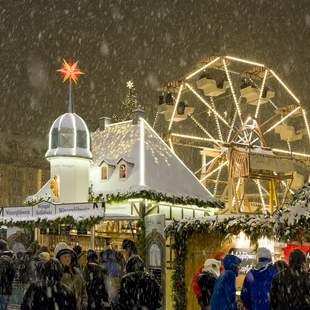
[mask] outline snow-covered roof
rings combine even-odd
[[[117,164],[120,158],[126,159],[134,165],[126,179],[120,179],[117,168],[107,182],[96,183],[94,189],[94,193],[112,194],[136,192],[143,190],[152,191],[163,194],[167,196],[185,198],[194,198],[212,204],[218,203],[214,199],[196,177],[176,155],[171,150],[145,120],[142,119],[138,124],[134,124],[130,121],[111,125],[103,130],[98,129],[91,134],[93,161],[94,166],[98,166],[104,161]]]
[[[92,155],[90,149],[90,136],[88,128],[84,120],[80,116],[75,113],[64,113],[55,120],[50,129],[49,134],[49,147],[46,153],[45,157],[47,158],[51,157],[64,156],[81,157],[91,159]]]

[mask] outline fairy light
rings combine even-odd
[[[306,113],[305,109],[302,109],[302,112],[306,126],[307,131],[309,140],[310,142],[310,129],[309,124]]]
[[[261,200],[263,206],[263,210],[266,211],[266,206],[262,191],[261,185],[259,180],[256,180],[255,183],[257,184]]]
[[[202,167],[198,169],[195,173],[195,174],[199,173],[202,169],[206,168],[219,158],[222,154],[222,153],[218,155],[208,162],[207,163],[203,163]]]
[[[175,152],[172,142],[171,138],[168,139],[169,145],[173,153],[175,154]]]
[[[274,152],[282,153],[287,154],[303,157],[310,158],[310,154],[308,154],[297,152],[292,151],[292,152],[285,150],[273,148],[274,149],[270,149]]]
[[[218,116],[218,117],[226,126],[230,127],[228,123],[218,112],[214,110],[210,104],[195,91],[187,82],[186,85],[197,97],[197,98],[201,100],[201,102],[205,104],[214,114]]]
[[[299,105],[300,103],[300,101],[288,87],[280,78],[273,70],[270,70],[270,71],[272,74],[280,83],[286,90],[294,99]]]
[[[240,106],[235,93],[232,83],[231,79],[227,66],[225,59],[223,59],[223,63],[226,74],[230,87],[233,97],[240,120],[242,127],[243,125],[242,116]]]
[[[205,181],[205,180],[216,172],[220,169],[222,169],[226,164],[227,166],[228,161],[226,161],[223,163],[215,169],[209,173],[200,180],[201,183]]]
[[[187,80],[191,78],[200,72],[204,70],[208,67],[215,63],[216,62],[221,58],[219,57],[216,58],[210,62],[203,66],[201,68],[190,74],[185,78]]]
[[[212,140],[217,141],[206,129],[202,126],[198,120],[191,115],[190,117],[197,126],[211,139],[214,139]]]
[[[157,111],[155,115],[154,122],[153,121],[153,126],[151,127],[155,128],[158,118],[159,112]]]
[[[223,142],[223,138],[219,122],[217,115],[215,115],[215,120],[216,124],[219,137]],[[213,108],[216,112],[215,104],[213,98],[214,97],[210,97],[210,100]]]
[[[140,155],[140,186],[145,186],[145,136],[144,121],[141,117],[139,123],[140,127],[140,143],[139,147]]]
[[[186,134],[171,133],[171,136],[183,138],[195,140],[201,141],[212,142],[222,142],[219,140],[215,140],[211,138],[206,138],[197,136],[185,135]]]
[[[179,102],[181,94],[183,88],[183,84],[182,83],[179,89],[177,97],[174,108],[172,116],[169,124],[168,131],[170,131],[172,126],[172,122],[173,123],[176,112]]]
[[[297,107],[292,111],[289,113],[284,117],[272,126],[267,130],[263,133],[265,134],[269,132],[279,125],[292,115],[298,110],[302,107],[299,106]]]
[[[254,65],[254,66],[265,67],[265,65],[263,64],[258,63],[250,61],[235,57],[229,56],[224,57],[231,60],[233,60],[244,63]]]
[[[261,100],[265,85],[266,78],[268,74],[268,69],[266,69],[264,75],[264,76],[261,87],[258,101],[256,110],[255,115],[256,120],[257,118],[259,113],[260,105]]]
[[[216,181],[214,188],[213,195],[216,196],[218,185],[222,169],[222,167],[218,170],[217,174]]]
[[[227,138],[227,142],[231,141],[230,140],[233,129],[234,128],[237,116],[237,111],[235,111],[233,118],[232,124],[229,131]]]

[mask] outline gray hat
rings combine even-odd
[[[58,260],[62,255],[66,254],[69,254],[74,255],[74,252],[72,248],[68,246],[65,242],[60,242],[56,245],[55,250],[55,256]]]

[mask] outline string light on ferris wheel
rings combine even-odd
[[[69,63],[65,60],[63,60],[63,64],[61,68],[56,71],[59,72],[63,75],[63,82],[69,80],[69,94],[68,111],[69,113],[73,113],[72,94],[72,81],[76,84],[77,84],[78,76],[86,73],[81,72],[78,67],[78,61],[77,61],[73,63],[69,62]]]

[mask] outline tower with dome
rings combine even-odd
[[[51,178],[50,182],[51,194],[53,201],[61,203],[84,202],[88,202],[89,174],[92,155],[90,148],[90,136],[88,128],[84,120],[78,114],[69,111],[56,119],[52,125],[49,132],[49,142],[48,149],[45,155],[50,164],[50,174]]]

